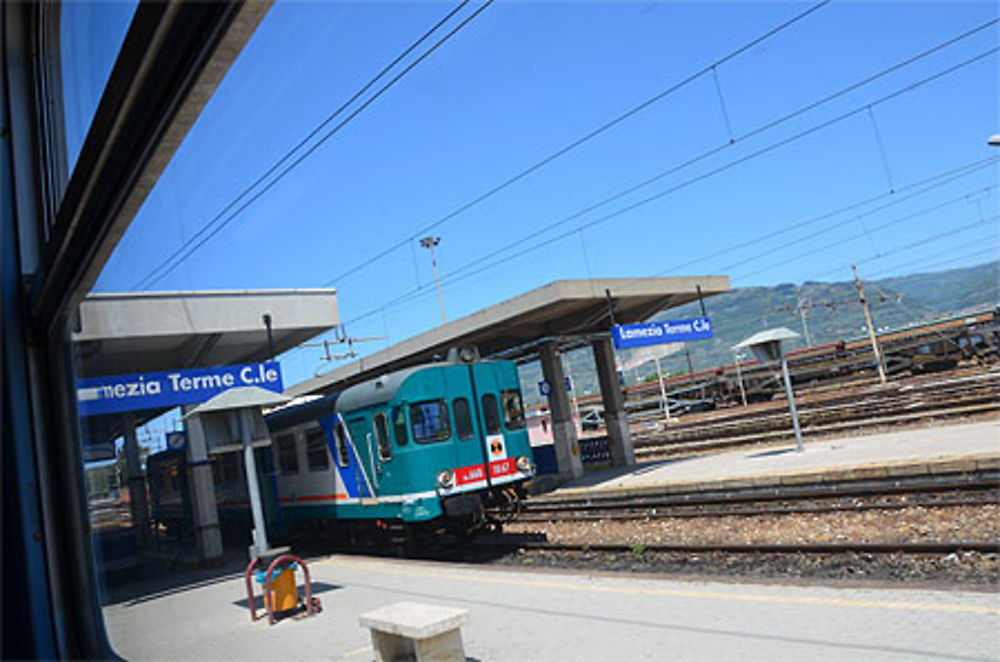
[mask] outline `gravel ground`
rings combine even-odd
[[[690,576],[699,576],[705,579],[729,578],[748,579],[817,580],[843,582],[916,583],[940,587],[997,590],[1000,576],[1000,555],[972,553],[936,555],[874,554],[729,554],[715,553],[693,554],[646,552],[614,553],[580,552],[556,552],[537,550],[522,550],[494,562],[503,566],[554,568],[601,572],[651,573]]]
[[[1000,505],[978,505],[928,508],[916,506],[911,508],[828,513],[627,520],[600,520],[577,522],[516,522],[504,528],[511,533],[545,532],[550,542],[573,544],[738,544],[761,543],[784,544],[842,542],[932,542],[945,541],[994,542],[1000,539]]]
[[[1000,584],[1000,555],[971,553],[940,555],[869,554],[782,554],[664,553],[643,551],[642,545],[671,544],[738,544],[761,543],[784,544],[842,542],[944,542],[948,541],[993,542],[1000,540],[1000,506],[988,505],[828,513],[664,519],[513,523],[504,528],[507,533],[544,533],[549,542],[580,545],[625,544],[636,547],[632,553],[561,552],[522,550],[499,561],[504,564],[614,571],[754,577],[788,577],[834,579],[864,579],[898,582],[934,582],[947,584],[990,585]]]

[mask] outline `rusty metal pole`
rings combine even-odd
[[[887,379],[877,338],[874,326],[861,281],[857,271],[856,265],[852,265],[853,272],[860,302],[862,306],[867,326],[878,373],[881,384],[887,383]]]

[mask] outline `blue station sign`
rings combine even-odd
[[[254,386],[278,393],[284,392],[280,367],[278,361],[230,366],[79,379],[77,383],[78,408],[81,415],[86,416],[147,409],[159,409],[203,402],[233,387]]]
[[[621,325],[612,326],[612,336],[615,349],[625,349],[653,345],[707,339],[713,338],[713,331],[710,318],[706,317],[648,323]]]

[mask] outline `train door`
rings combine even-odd
[[[396,494],[400,492],[401,488],[393,474],[393,464],[394,450],[390,431],[391,421],[389,411],[377,411],[372,414],[372,449],[375,469],[374,478],[379,494]]]
[[[517,471],[516,466],[517,451],[520,446],[515,440],[517,425],[523,428],[523,413],[520,393],[516,376],[504,375],[504,369],[510,369],[509,365],[498,363],[484,362],[470,365],[470,369],[474,382],[474,389],[477,394],[482,424],[484,453],[486,457],[488,475],[490,482],[508,482]]]
[[[367,474],[361,471],[358,458],[353,449],[352,437],[345,422],[339,413],[333,416],[321,421],[325,432],[328,436],[329,448],[335,467],[335,471],[340,480],[335,483],[338,495],[342,487],[344,496],[352,499],[357,498],[366,499],[374,494],[367,481]]]
[[[346,421],[348,434],[352,449],[354,473],[359,488],[364,485],[369,497],[376,497],[379,493],[377,475],[377,452],[374,448],[375,441],[373,431],[367,416],[363,414],[356,414],[350,416]],[[362,504],[369,505],[374,502],[362,498]]]
[[[446,387],[444,392],[448,394],[448,403],[454,424],[453,435],[454,470],[456,487],[469,489],[489,485],[485,451],[483,440],[484,429],[480,422],[476,395],[472,380],[472,374],[468,367],[464,365],[446,368],[445,373]]]

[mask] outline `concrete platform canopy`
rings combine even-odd
[[[287,389],[290,396],[328,392],[367,380],[397,369],[432,361],[435,356],[444,356],[450,348],[457,346],[476,346],[483,357],[501,355],[514,359],[539,352],[539,340],[548,338],[566,341],[609,332],[610,325],[607,292],[611,294],[617,323],[633,323],[643,321],[661,311],[698,300],[700,292],[705,297],[730,291],[729,278],[725,276],[694,276],[690,277],[592,279],[557,281],[446,324]]]
[[[560,352],[588,345],[592,346],[604,405],[604,414],[613,465],[620,466],[635,463],[617,372],[610,333],[611,325],[641,322],[662,311],[730,290],[728,276],[693,276],[689,277],[592,279],[557,281],[446,324],[287,389],[290,396],[327,393],[403,368],[433,361],[455,347],[475,346],[483,358],[540,359],[546,383],[553,385],[565,384]],[[584,471],[569,399],[564,388],[551,388],[548,395],[557,465],[563,477],[579,477]]]
[[[80,304],[77,327],[72,337],[80,362],[80,377],[89,377],[254,362],[268,358],[270,351],[264,315],[269,315],[274,354],[279,354],[339,324],[336,289],[289,289],[285,290],[248,290],[91,294]]]

